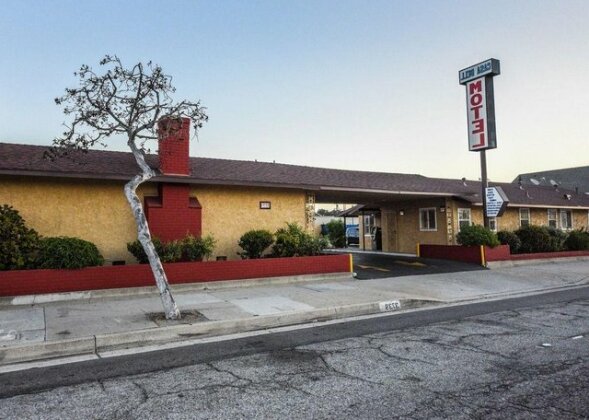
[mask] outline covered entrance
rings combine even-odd
[[[359,223],[359,250],[415,254],[417,243],[438,244],[444,245],[455,244],[455,226],[457,222],[453,217],[457,206],[454,194],[442,192],[425,192],[366,190],[323,187],[315,192],[315,203],[358,203],[357,205],[339,214],[345,220],[349,217],[358,217]]]

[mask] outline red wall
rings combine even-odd
[[[589,256],[589,251],[564,251],[560,252],[535,253],[523,254],[515,254],[510,256],[509,260],[525,260],[536,259],[559,258],[574,257]]]
[[[486,261],[493,261],[508,260],[512,258],[510,251],[509,245],[500,245],[494,248],[485,247],[485,257]]]
[[[420,257],[426,258],[443,259],[453,260],[477,264],[481,265],[481,254],[479,246],[468,247],[448,245],[433,245],[419,244],[420,253],[419,251]]]
[[[426,245],[420,244],[420,256],[426,258],[432,258],[454,260],[477,264],[482,264],[480,252],[480,247],[476,246],[468,247],[452,245]],[[494,248],[485,247],[485,261],[489,262],[494,261],[509,261],[556,258],[589,256],[589,251],[569,251],[544,253],[516,254],[512,255],[508,245],[500,245]]]
[[[174,184],[164,183],[159,185],[159,197],[146,197],[145,204],[146,217],[148,221],[151,234],[165,242],[184,238],[188,233],[196,237],[200,237],[202,230],[202,210],[200,205],[196,198],[189,198],[190,186],[186,184]]]
[[[25,270],[0,272],[0,296],[10,296],[117,288],[151,286],[155,284],[149,265],[139,265],[92,267],[76,270]],[[300,275],[350,272],[350,255],[345,254],[311,257],[275,258],[252,260],[196,262],[164,264],[170,284],[191,283],[215,281]]]

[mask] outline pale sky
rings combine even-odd
[[[72,73],[83,63],[96,67],[103,54],[116,54],[129,64],[152,59],[174,77],[178,99],[200,99],[211,117],[191,146],[191,156],[268,161],[335,168],[422,174],[436,177],[477,179],[480,175],[479,155],[467,149],[465,90],[457,81],[460,69],[492,57],[501,60],[501,74],[495,78],[495,90],[498,148],[487,152],[489,179],[510,182],[518,173],[589,165],[589,150],[586,124],[589,105],[587,74],[589,67],[589,1],[391,1],[295,1],[25,1],[0,1],[0,141],[46,145],[62,131],[63,115],[52,99],[77,82]],[[112,150],[126,150],[122,141],[113,141]]]

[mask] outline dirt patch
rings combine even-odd
[[[168,320],[163,312],[154,312],[146,314],[147,319],[155,323],[159,326],[164,326],[184,324],[192,324],[200,322],[208,321],[208,319],[202,314],[196,310],[187,310],[185,311],[181,311],[181,319],[177,320]]]

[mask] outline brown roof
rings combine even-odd
[[[330,192],[375,194],[392,193],[402,195],[456,196],[474,203],[480,203],[480,182],[425,177],[421,175],[331,169],[274,163],[192,157],[190,161],[191,173],[189,177],[173,178],[175,181],[204,184],[263,186],[294,188],[319,191],[327,198]],[[132,153],[97,150],[91,150],[86,153],[77,153],[70,158],[62,158],[52,161],[42,158],[47,146],[0,143],[0,174],[10,174],[126,180],[139,172]],[[577,194],[571,191],[542,186],[525,186],[522,190],[517,184],[499,183],[509,198],[511,205],[529,205],[567,207],[589,207],[589,195]],[[159,166],[158,155],[147,155],[148,164],[156,170]],[[159,177],[159,181],[172,178]]]

